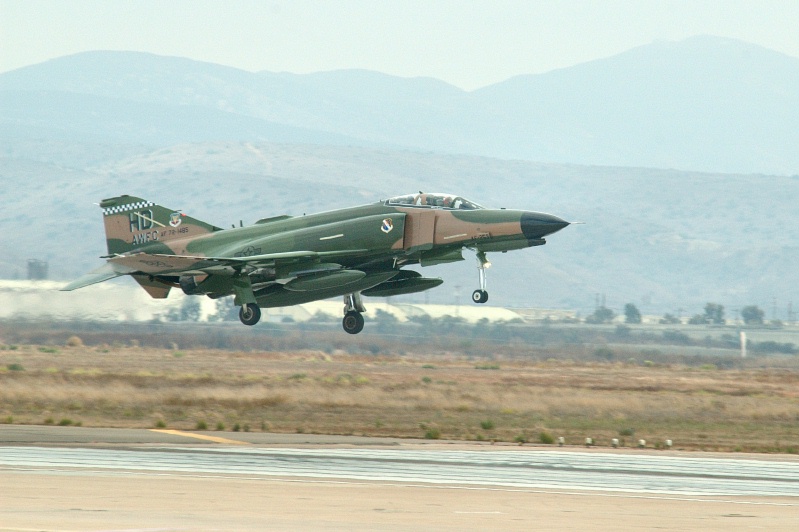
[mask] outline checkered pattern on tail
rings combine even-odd
[[[142,201],[123,205],[115,206],[103,209],[103,214],[107,216],[134,210],[144,208],[155,206],[154,202],[145,201]]]

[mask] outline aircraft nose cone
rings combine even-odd
[[[542,213],[530,212],[522,214],[521,223],[521,228],[523,233],[527,239],[532,240],[539,239],[556,232],[571,224],[570,223],[556,216]]]

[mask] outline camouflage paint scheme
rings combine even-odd
[[[486,252],[501,252],[546,244],[544,237],[570,224],[557,217],[537,212],[484,208],[457,195],[421,193],[391,198],[377,203],[299,217],[281,216],[260,220],[251,226],[223,229],[137,197],[125,195],[101,201],[108,249],[107,264],[62,288],[72,290],[124,275],[131,275],[153,298],[166,298],[171,288],[180,288],[187,294],[217,298],[234,295],[243,324],[252,325],[258,321],[261,308],[293,305],[336,296],[345,296],[344,330],[355,335],[363,326],[361,295],[383,297],[427,290],[443,283],[441,279],[424,277],[416,271],[401,269],[414,263],[426,266],[462,260],[464,247],[477,252],[481,288],[473,293],[473,301],[483,304],[487,299],[485,283]]]

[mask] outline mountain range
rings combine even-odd
[[[255,73],[186,59],[131,52],[85,52],[0,74],[0,138],[42,138],[139,143],[161,147],[181,142],[245,140],[410,149],[559,163],[664,168],[696,171],[798,175],[799,171],[799,59],[740,41],[702,35],[677,42],[655,42],[612,57],[538,75],[522,75],[469,93],[431,78],[401,78],[370,71],[349,70],[300,75],[268,72]]]

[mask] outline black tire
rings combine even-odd
[[[472,299],[474,303],[483,304],[488,301],[488,292],[481,290],[475,290],[472,295]]]
[[[350,334],[357,334],[363,330],[364,326],[364,319],[361,313],[355,311],[351,311],[346,313],[343,319],[342,324],[345,331]]]
[[[239,313],[239,317],[241,322],[246,325],[251,326],[255,325],[260,320],[261,316],[261,312],[259,307],[255,304],[249,304],[241,306]]]

